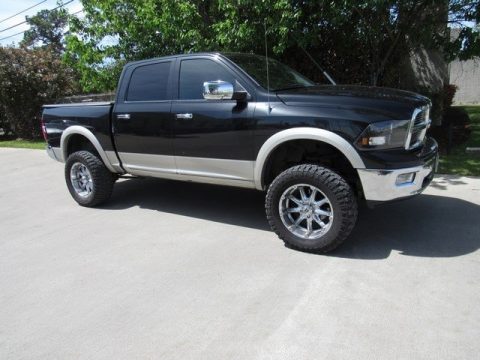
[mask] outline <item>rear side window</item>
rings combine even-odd
[[[187,100],[194,99],[203,99],[203,83],[207,81],[213,81],[222,80],[235,85],[235,76],[223,66],[211,60],[205,59],[193,59],[191,60],[184,60],[181,62],[179,82],[179,99]]]
[[[144,101],[167,100],[167,89],[170,72],[170,66],[171,62],[163,62],[154,64],[141,66],[137,67],[133,72],[130,79],[127,96],[127,101]]]

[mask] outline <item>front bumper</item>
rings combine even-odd
[[[421,160],[422,164],[418,166],[398,169],[358,169],[358,173],[362,184],[365,199],[370,202],[381,202],[394,200],[408,197],[419,194],[429,185],[432,180],[438,165],[438,145],[433,139],[429,139],[428,147],[422,151]],[[399,184],[396,182],[400,174],[414,173],[413,181]]]

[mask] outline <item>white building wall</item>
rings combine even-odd
[[[476,58],[468,61],[462,61],[456,60],[449,64],[450,84],[454,84],[458,87],[454,99],[454,104],[480,104],[480,58]]]

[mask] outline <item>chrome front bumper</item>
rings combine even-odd
[[[422,166],[392,170],[370,169],[358,169],[358,173],[361,181],[365,198],[368,201],[388,201],[408,197],[419,194],[429,185],[432,180],[438,164],[438,154]],[[412,173],[416,174],[412,182],[397,184],[397,179],[399,175]]]

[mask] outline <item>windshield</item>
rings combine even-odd
[[[269,90],[274,91],[293,88],[314,86],[315,83],[286,65],[279,62],[273,59],[269,58],[268,62],[269,78],[270,86]],[[239,66],[263,87],[268,90],[267,79],[267,67],[265,57],[252,54],[223,54],[228,58]]]

